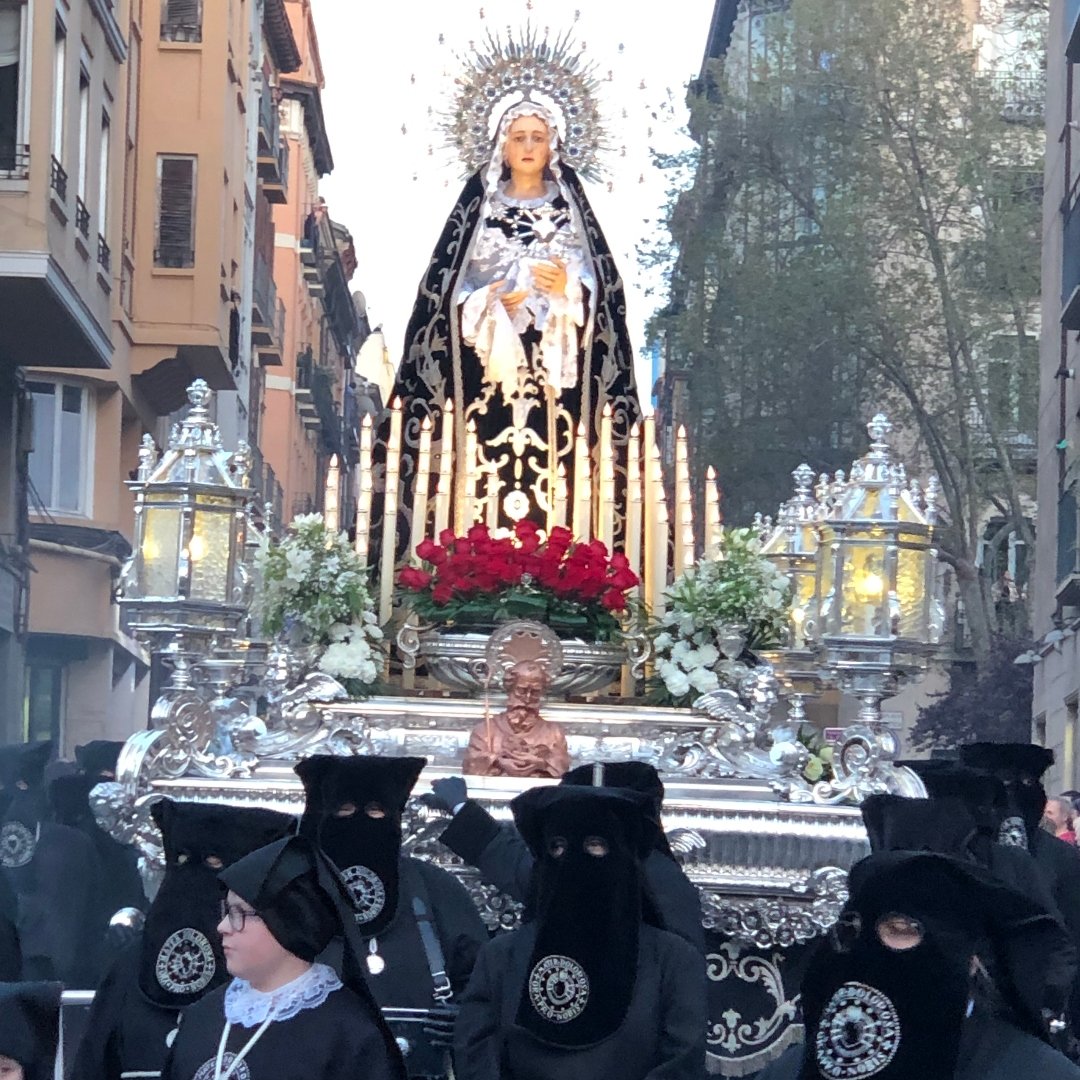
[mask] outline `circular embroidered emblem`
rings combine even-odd
[[[222,1076],[229,1075],[231,1080],[251,1080],[251,1075],[246,1062],[242,1059],[230,1073],[229,1071],[237,1057],[231,1052],[226,1052],[222,1058]],[[193,1080],[215,1080],[216,1074],[216,1059],[212,1058],[203,1063],[195,1074]]]
[[[1026,826],[1022,818],[1017,816],[1004,818],[999,827],[997,842],[1005,846],[1011,846],[1028,850],[1028,838]]]
[[[820,1019],[816,1039],[816,1055],[821,1074],[829,1080],[859,1080],[876,1075],[888,1066],[900,1045],[901,1035],[898,1015],[891,1001],[877,989],[858,982],[847,982],[837,990],[827,1004]]]
[[[0,865],[11,869],[23,867],[29,863],[33,857],[36,846],[36,834],[21,822],[13,821],[4,824],[0,829]]]
[[[356,865],[344,870],[341,875],[351,897],[355,911],[356,921],[361,925],[372,921],[383,911],[386,900],[386,891],[383,882],[375,872],[366,866]]]
[[[216,973],[216,959],[210,942],[202,933],[193,928],[184,928],[169,936],[159,952],[156,963],[155,974],[158,982],[167,992],[187,995],[201,992],[210,984]]]
[[[580,1016],[587,1004],[589,996],[589,981],[586,973],[579,963],[566,956],[553,955],[541,959],[531,971],[528,982],[529,999],[534,1008],[544,1019],[557,1024],[566,1023]]]

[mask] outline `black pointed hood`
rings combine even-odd
[[[958,799],[930,799],[910,798],[889,794],[877,794],[864,799],[861,811],[873,852],[898,850],[936,852],[966,859],[968,844],[977,830],[977,825],[966,805]]]
[[[42,822],[48,818],[48,806],[44,782],[45,769],[53,751],[53,742],[44,742],[0,746],[0,865],[21,878],[36,852]]]
[[[11,1058],[22,1067],[25,1080],[51,1080],[54,1074],[54,1063],[58,1045],[60,1003],[63,986],[59,983],[43,982],[25,982],[21,983],[0,983],[0,1056]]]
[[[220,921],[220,902],[226,893],[217,873],[257,848],[295,832],[295,818],[260,808],[240,808],[222,805],[182,803],[163,798],[152,806],[151,815],[161,831],[166,865],[165,875],[148,912],[142,937],[139,976],[140,988],[149,999],[164,1007],[181,1008],[191,1004],[228,979],[216,924]]]
[[[650,797],[627,790],[566,785],[529,789],[511,803],[517,828],[536,859],[535,880],[536,938],[515,1022],[539,1040],[569,1048],[590,1046],[614,1035],[625,1020],[634,993],[644,901],[642,860],[654,845],[656,829]]]
[[[1032,835],[1039,827],[1044,815],[1047,797],[1040,778],[1054,762],[1053,750],[1031,743],[999,743],[979,742],[960,747],[960,760],[964,765],[981,770],[1000,779],[1006,788],[1007,806],[1000,823],[998,842],[1031,850]]]
[[[125,744],[121,741],[107,740],[95,740],[75,747],[75,761],[82,772],[95,778],[95,782],[115,779],[120,754]]]
[[[340,757],[319,754],[299,762],[294,768],[305,789],[305,808],[299,832],[316,843],[339,869],[353,898],[355,917],[365,935],[374,936],[384,931],[397,915],[402,821],[406,802],[426,762],[424,758],[368,756]]]

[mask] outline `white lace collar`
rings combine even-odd
[[[331,993],[341,987],[342,983],[336,972],[328,965],[315,963],[299,977],[271,992],[262,992],[255,989],[246,981],[236,978],[227,987],[224,1000],[225,1018],[229,1023],[251,1028],[268,1020],[279,1021],[291,1019],[303,1010],[315,1008],[323,1004]]]
[[[542,206],[550,202],[560,194],[559,188],[557,184],[550,180],[545,182],[545,193],[540,196],[522,199],[510,195],[506,189],[509,181],[500,181],[498,186],[497,195],[498,200],[510,206],[531,209]]]

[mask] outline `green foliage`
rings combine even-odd
[[[942,552],[957,568],[973,630],[985,652],[994,621],[988,581],[981,579],[977,556],[986,509],[992,505],[1024,541],[1033,540],[1023,509],[1029,462],[1014,460],[1015,433],[1032,435],[1034,375],[1031,346],[1037,334],[1042,122],[1024,123],[1024,105],[1039,101],[1044,13],[1025,12],[1033,45],[1014,58],[1030,67],[1009,72],[980,69],[960,0],[896,0],[852,4],[847,0],[792,0],[789,5],[739,21],[727,61],[715,74],[716,92],[696,100],[692,126],[699,143],[693,184],[672,203],[669,221],[673,247],[649,257],[672,259],[671,304],[653,320],[652,333],[663,340],[670,368],[689,371],[688,404],[697,471],[715,464],[724,489],[726,520],[745,523],[755,510],[770,514],[790,493],[790,471],[804,459],[818,472],[846,468],[864,445],[863,422],[882,404],[919,445],[904,454],[909,466],[939,473],[947,512]]]

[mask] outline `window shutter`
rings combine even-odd
[[[161,157],[160,162],[159,222],[159,236],[157,264],[163,266],[184,267],[193,265],[194,158],[174,157]]]

